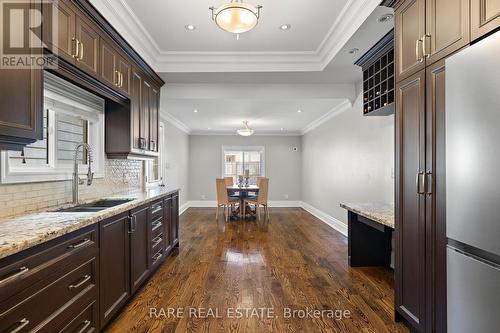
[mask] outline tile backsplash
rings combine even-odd
[[[8,217],[41,210],[69,203],[72,201],[72,184],[71,180],[62,181],[0,185],[0,218]],[[142,178],[142,162],[134,160],[106,160],[104,178],[96,178],[91,186],[83,185],[79,186],[80,200],[86,200],[96,199],[106,196],[130,190],[140,189]]]

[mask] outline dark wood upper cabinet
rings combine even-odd
[[[425,34],[425,0],[406,0],[399,4],[395,11],[395,52],[396,78],[400,80],[412,75],[424,68],[425,64],[423,38]]]
[[[150,94],[150,135],[150,150],[158,153],[159,139],[159,89],[153,86],[151,87]]]
[[[142,74],[135,69],[132,74],[131,91],[131,134],[131,145],[133,151],[139,151],[141,146],[141,114],[142,88]]]
[[[469,0],[426,0],[426,33],[424,37],[423,44],[427,65],[429,65],[461,48],[470,42]]]
[[[137,208],[131,211],[130,249],[131,257],[131,267],[130,271],[131,275],[131,290],[132,294],[136,292],[149,275],[150,271],[150,263],[149,259],[150,255],[150,242],[151,238],[149,220],[149,205]]]
[[[426,144],[428,148],[426,152],[426,177],[430,177],[426,191],[426,238],[435,242],[427,242],[426,249],[429,272],[426,277],[427,303],[427,318],[435,317],[434,332],[447,332],[447,317],[446,271],[446,247],[447,243],[446,232],[446,205],[445,186],[446,170],[445,139],[445,59],[442,59],[426,69]]]
[[[120,55],[117,59],[117,69],[119,76],[119,80],[118,89],[126,96],[130,96],[131,78],[132,66],[129,61],[126,60],[126,58]]]
[[[104,327],[109,321],[127,301],[131,295],[130,284],[130,241],[129,237],[130,225],[130,219],[127,213],[109,219],[100,223],[100,305],[100,315],[101,327]]]
[[[141,149],[151,150],[150,143],[151,116],[151,92],[152,88],[150,83],[143,79],[141,90],[142,88],[141,97],[142,97],[140,113],[140,136],[139,140]]]
[[[420,332],[425,332],[425,303],[426,297],[425,276],[425,196],[424,192],[425,156],[425,71],[421,71],[408,78],[403,80],[396,85],[396,180],[396,224],[396,263],[395,267],[396,299],[396,309],[406,320]]]
[[[117,69],[117,61],[118,55],[114,48],[111,46],[112,44],[103,38],[101,38],[100,43],[100,55],[101,59],[100,61],[101,65],[100,72],[100,79],[104,82],[113,87],[117,87],[119,80]]]
[[[472,39],[476,39],[483,36],[488,33],[500,27],[500,0],[471,0],[471,27]]]
[[[75,35],[76,21],[76,7],[69,1],[60,0],[61,1],[45,4],[43,15],[44,15],[44,23],[43,27],[44,33],[44,41],[47,47],[59,56],[69,62],[74,62],[76,54],[76,39]],[[57,36],[53,39],[52,23],[53,21],[52,14],[57,15]]]
[[[77,49],[76,62],[77,66],[81,68],[87,73],[98,78],[99,70],[99,44],[100,32],[82,13],[76,16],[75,36],[77,40]]]

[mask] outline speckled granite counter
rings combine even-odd
[[[166,186],[150,189],[145,192],[128,192],[108,197],[105,199],[133,199],[133,200],[123,204],[97,212],[77,212],[55,212],[57,211],[36,213],[8,219],[0,220],[0,259],[42,243],[98,222],[107,218],[118,214],[155,200],[162,196],[178,191],[178,188]],[[70,207],[69,205],[61,208]]]
[[[390,204],[370,203],[343,203],[339,205],[346,209],[366,218],[394,229],[395,224],[394,209],[394,205]]]

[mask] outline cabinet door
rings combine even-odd
[[[100,222],[100,313],[101,327],[103,327],[113,316],[126,303],[130,296],[130,256],[129,241],[130,219],[125,213]]]
[[[425,51],[427,55],[427,66],[468,44],[470,40],[469,7],[469,0],[426,0],[426,35],[424,40],[425,44]]]
[[[427,100],[426,117],[426,170],[428,178],[428,187],[426,197],[426,228],[428,273],[427,278],[427,289],[432,297],[428,297],[427,314],[428,319],[434,316],[434,326],[434,332],[447,332],[447,297],[446,292],[447,288],[446,273],[446,220],[445,175],[446,171],[445,140],[445,59],[443,59],[427,68],[426,79]]]
[[[108,42],[101,38],[100,41],[100,79],[104,82],[116,89],[118,83],[117,60],[117,54],[114,48]]]
[[[131,64],[123,57],[121,56],[117,58],[117,69],[120,74],[119,89],[119,90],[127,96],[131,95],[130,94],[130,90],[131,70]]]
[[[171,196],[169,196],[165,198],[164,212],[164,227],[165,249],[165,253],[166,253],[171,250],[172,246],[173,246],[172,241],[172,237],[171,233],[172,229],[171,225],[172,221],[172,207],[171,209],[172,204],[172,200]]]
[[[136,209],[131,212],[131,235],[130,239],[131,267],[130,271],[131,273],[131,293],[133,294],[139,288],[149,275],[150,271],[150,264],[149,260],[150,256],[150,239],[149,210],[149,206],[145,206],[140,208]]]
[[[159,131],[159,89],[153,86],[151,90],[150,101],[150,150],[158,153]]]
[[[396,162],[396,178],[398,182],[396,186],[396,259],[395,273],[396,291],[396,310],[420,332],[424,332],[425,327],[425,198],[422,187],[416,184],[423,184],[423,177],[417,177],[423,173],[425,166],[425,71],[421,71],[402,81],[396,85]]]
[[[397,82],[417,72],[425,67],[425,61],[423,51],[423,38],[425,34],[425,0],[406,0],[395,10],[395,48],[396,80]]]
[[[143,80],[142,83],[141,108],[140,117],[140,149],[150,150],[150,118],[151,110],[150,112],[151,106],[151,90],[152,90],[151,86],[148,81]]]
[[[75,9],[69,1],[65,0],[62,0],[57,2],[47,3],[44,8],[44,23],[43,27],[44,35],[44,41],[48,48],[65,60],[72,63],[75,61],[76,47],[75,34],[76,18]],[[53,37],[53,19],[52,15],[57,15],[57,35]]]
[[[500,26],[500,0],[471,0],[471,26],[472,40],[476,39],[494,30]]]
[[[142,94],[142,75],[138,71],[134,70],[132,75],[131,90],[130,108],[131,116],[131,126],[132,140],[131,144],[133,150],[138,151],[141,149],[141,122]]]
[[[172,196],[171,209],[171,232],[172,246],[178,246],[179,240],[179,199],[178,194],[176,194]]]
[[[80,44],[76,62],[78,66],[88,74],[97,77],[99,72],[98,66],[99,62],[99,34],[97,29],[82,13],[76,15],[76,26],[75,30],[76,38]]]

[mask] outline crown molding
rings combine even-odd
[[[198,136],[240,136],[236,132],[236,130],[232,131],[226,130],[193,130],[188,134]],[[301,131],[262,131],[256,130],[252,136],[301,136]]]
[[[160,108],[160,119],[168,122],[175,127],[185,133],[189,135],[191,132],[190,128],[181,121],[164,110]]]
[[[154,39],[124,0],[91,0],[92,3],[127,40],[150,64],[158,72],[269,72],[292,71],[322,71],[342,48],[366,19],[379,4],[381,0],[349,0],[316,50],[288,52],[200,52],[162,51]]]
[[[354,106],[350,100],[346,99],[346,100],[336,106],[324,115],[315,120],[306,126],[300,131],[300,135],[303,135],[311,131],[331,119],[345,111],[350,109]]]

